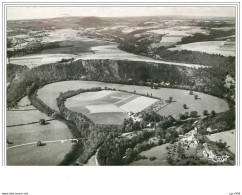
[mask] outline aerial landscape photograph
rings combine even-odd
[[[236,42],[237,38],[236,27],[236,14],[235,7],[106,7],[13,7],[7,7],[6,30],[6,83],[6,166],[236,166],[236,161]]]

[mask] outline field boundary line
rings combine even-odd
[[[24,110],[18,109],[19,110],[16,109],[14,110],[7,110],[8,112],[11,111],[30,111],[39,110],[37,109],[22,109]]]
[[[127,100],[127,99],[132,97],[136,95],[134,94],[130,96],[119,101],[113,104],[115,105],[123,101]]]
[[[57,140],[43,141],[41,142],[44,143],[53,143],[60,142],[70,141],[74,141],[78,140],[77,141],[85,138],[74,138],[76,139],[71,139]],[[37,142],[31,142],[29,143],[21,144],[9,147],[7,149],[17,148],[18,147],[30,145],[37,144]]]
[[[11,127],[22,126],[27,125],[36,124],[40,122],[38,121],[34,122],[22,124],[12,125],[8,125],[5,127]],[[57,119],[47,119],[49,120],[45,120],[48,121],[52,121]],[[48,125],[47,123],[46,125]]]

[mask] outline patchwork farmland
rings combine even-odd
[[[135,94],[125,92],[106,90],[101,90],[103,91],[82,93],[76,96],[67,99],[65,103],[66,106],[69,110],[83,113],[95,123],[98,124],[122,124],[123,120],[128,117],[128,112],[132,112],[137,113],[148,107],[159,100],[156,99],[142,96]]]

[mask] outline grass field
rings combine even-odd
[[[65,92],[69,90],[76,90],[82,88],[86,89],[94,87],[103,87],[101,88],[107,87],[125,90],[132,92],[136,90],[137,93],[143,94],[152,93],[154,97],[158,97],[165,100],[169,100],[169,97],[173,97],[173,102],[167,106],[166,106],[159,111],[159,114],[166,116],[171,115],[177,117],[180,113],[185,112],[189,112],[194,110],[198,112],[199,116],[203,114],[203,110],[207,109],[210,113],[213,109],[218,113],[223,112],[229,110],[229,107],[226,101],[216,97],[209,95],[201,93],[196,92],[194,93],[198,95],[199,99],[195,100],[194,95],[189,95],[189,90],[171,89],[167,88],[155,89],[151,89],[150,87],[129,85],[115,84],[107,83],[92,81],[62,81],[64,82],[59,82],[47,85],[42,88],[38,91],[38,95],[40,99],[50,107],[58,111],[56,100],[60,92]],[[88,114],[88,110],[82,106],[81,105],[78,109],[83,108]],[[183,104],[187,105],[188,109],[183,109]],[[130,101],[136,97],[131,97]],[[83,103],[87,105],[87,101]],[[113,96],[111,93],[109,97]],[[103,97],[107,99],[107,96]],[[72,104],[75,104],[74,100]],[[70,108],[74,106],[69,106]],[[73,107],[77,107],[76,105]]]
[[[46,146],[38,147],[35,145],[31,145],[9,149],[7,151],[7,165],[58,165],[64,158],[67,153],[71,150],[72,144],[71,142],[67,142],[65,143],[48,143]]]
[[[37,110],[33,110],[29,111],[20,110],[18,111],[7,111],[7,126],[17,125],[21,124],[25,124],[34,122],[38,122],[40,118],[47,119],[45,120],[51,119],[51,118]],[[33,109],[33,107],[30,108]]]
[[[24,106],[24,103],[22,108],[16,111],[7,111],[7,126],[25,124],[20,126],[7,127],[6,134],[7,134],[6,138],[13,143],[7,145],[7,164],[10,165],[56,165],[60,163],[63,159],[66,154],[71,150],[72,143],[71,142],[63,144],[59,143],[47,143],[47,145],[42,147],[37,147],[36,144],[30,145],[21,145],[24,144],[36,142],[39,140],[44,141],[48,141],[68,139],[73,138],[68,128],[65,124],[55,120],[48,121],[46,125],[39,125],[38,123],[32,124],[28,124],[26,123],[38,122],[42,118],[47,119],[51,119],[51,118],[37,110],[31,110],[29,111],[24,109],[34,109],[34,106]],[[19,146],[15,148],[8,148],[15,146]]]
[[[220,138],[223,142],[227,142],[227,146],[229,146],[229,148],[228,148],[231,152],[235,154],[236,150],[236,137],[235,130],[230,130],[228,131],[222,132],[209,135],[207,135],[207,138],[210,139],[210,140],[215,142],[220,140]]]
[[[45,125],[33,124],[21,126],[7,127],[7,138],[14,143],[8,146],[12,146],[26,143],[37,142],[38,140],[47,141],[55,140],[66,139],[72,138],[72,136],[66,125],[58,121],[54,120],[49,122],[49,124]]]
[[[169,165],[166,159],[167,154],[167,150],[166,147],[171,145],[169,143],[154,147],[149,150],[141,152],[140,155],[143,155],[147,157],[148,159],[143,159],[136,161],[133,162],[128,165],[130,166],[149,166],[153,165],[160,166],[158,165],[165,166]],[[153,161],[152,162],[149,158],[154,156],[155,157],[157,158]]]
[[[71,141],[63,144],[59,142],[57,143],[47,143],[47,145],[42,147],[37,147],[36,144],[16,147],[16,148],[7,149],[7,164],[10,165],[57,165],[63,160],[65,155],[71,150],[72,145]],[[7,127],[7,139],[14,144],[8,144],[7,148],[8,147],[16,146],[23,144],[37,142],[38,140],[45,141],[60,140],[73,138],[67,126],[59,121],[49,121],[49,124],[45,125],[34,124],[28,125],[11,127]],[[24,112],[30,112],[29,110]]]

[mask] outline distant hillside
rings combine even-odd
[[[77,24],[87,27],[92,27],[103,26],[107,26],[111,25],[112,21],[111,23],[108,19],[105,19],[97,17],[87,17],[80,19],[77,23]]]

